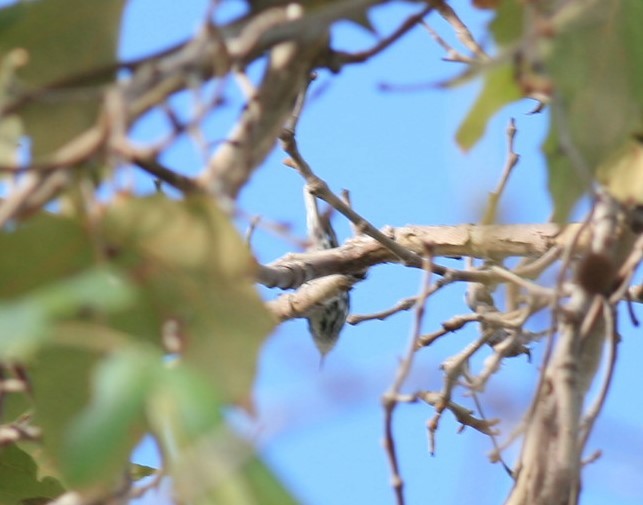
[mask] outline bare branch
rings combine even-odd
[[[410,372],[415,354],[416,344],[420,334],[425,311],[425,304],[430,293],[431,267],[432,260],[430,246],[426,246],[426,253],[427,257],[424,263],[426,273],[422,281],[420,293],[417,300],[413,332],[406,353],[398,368],[393,382],[389,388],[382,396],[382,404],[385,416],[384,445],[391,466],[392,476],[392,486],[395,492],[398,505],[404,505],[403,480],[400,474],[399,465],[396,452],[392,425],[393,421],[393,414],[398,402],[397,399],[401,392],[402,387]]]
[[[417,301],[417,297],[410,297],[399,301],[394,307],[376,313],[364,315],[357,315],[353,314],[348,317],[347,322],[352,325],[356,325],[363,322],[376,319],[379,320],[383,320],[401,311],[408,311],[416,305]]]
[[[303,284],[295,293],[284,294],[276,299],[266,303],[267,307],[276,317],[280,321],[296,318],[306,317],[309,311],[314,308],[317,304],[336,296],[351,289],[354,284],[359,281],[355,277],[343,275],[329,275]]]
[[[434,6],[426,6],[417,14],[411,16],[402,23],[395,31],[385,38],[379,41],[376,45],[369,49],[364,51],[354,53],[350,53],[339,51],[331,51],[327,57],[325,64],[331,70],[338,73],[345,64],[362,63],[385,50],[409,31],[431,12]]]
[[[309,43],[288,42],[273,49],[269,66],[257,93],[248,104],[239,120],[232,130],[227,141],[217,151],[210,161],[207,169],[199,178],[200,183],[211,190],[215,195],[234,199],[258,165],[263,161],[273,147],[285,123],[292,114],[293,106],[302,89],[306,87],[315,57],[323,49],[327,38],[322,37]]]
[[[583,401],[596,372],[606,334],[606,322],[602,299],[602,295],[587,291],[581,282],[575,284],[569,303],[557,311],[560,335],[550,359],[544,367],[541,382],[531,409],[526,427],[525,440],[518,467],[516,484],[506,505],[544,505],[554,503],[575,503],[580,479],[582,442],[581,419]],[[618,249],[628,239],[620,225],[623,216],[621,207],[607,195],[603,194],[596,204],[589,229],[591,234],[590,251],[584,253],[584,261],[596,254],[617,263],[624,261]]]
[[[514,142],[517,131],[514,118],[511,118],[506,131],[507,139],[507,158],[500,182],[496,190],[489,195],[489,200],[488,205],[482,220],[482,224],[490,224],[495,222],[500,199],[505,189],[511,173],[518,163],[520,158],[514,151]]]
[[[417,397],[437,409],[445,409],[451,411],[458,422],[465,426],[469,426],[485,435],[494,436],[498,434],[497,430],[493,428],[501,421],[494,419],[488,420],[476,418],[472,411],[450,400],[445,404],[442,393],[427,391],[417,394]]]
[[[143,170],[163,182],[186,194],[204,193],[203,188],[196,183],[194,179],[183,175],[163,165],[154,158],[146,157],[140,154],[133,154],[130,160]]]
[[[564,229],[554,224],[535,225],[502,225],[414,226],[381,230],[380,234],[391,237],[397,247],[417,255],[422,253],[424,244],[431,243],[434,257],[444,256],[451,257],[472,256],[482,258],[498,258],[512,256],[537,257],[566,243],[581,226],[573,223]],[[400,261],[399,257],[377,240],[369,237],[359,236],[332,250],[288,255],[268,265],[260,265],[257,274],[257,281],[269,287],[295,288],[303,283],[315,278],[338,273],[351,274],[362,272],[377,264]],[[432,269],[433,273],[457,280],[487,283],[501,279],[497,274],[483,270],[471,271],[460,271],[433,264]],[[579,244],[579,249],[587,246],[582,234]]]
[[[456,50],[445,41],[429,24],[423,21],[422,24],[429,33],[432,38],[445,50],[446,56],[442,59],[445,61],[458,62],[463,63],[470,64],[475,62],[475,60],[462,54]]]
[[[401,261],[406,265],[420,267],[422,263],[421,257],[416,253],[405,248],[379,230],[358,214],[341,199],[331,191],[323,180],[316,176],[308,164],[299,152],[293,131],[283,131],[282,138],[283,148],[292,158],[287,164],[298,171],[305,180],[310,193],[326,202],[349,219],[355,225],[356,229],[373,238],[385,247]]]
[[[436,0],[434,3],[436,8],[444,19],[452,26],[460,42],[474,54],[478,60],[483,61],[489,60],[489,57],[475,40],[468,28],[461,20],[450,5],[445,0]]]

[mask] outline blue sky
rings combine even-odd
[[[355,209],[376,225],[477,223],[489,192],[495,188],[503,167],[506,150],[505,128],[510,117],[516,117],[518,131],[516,150],[522,157],[502,201],[499,221],[509,223],[545,222],[551,211],[546,189],[545,166],[539,148],[547,130],[547,115],[527,115],[534,105],[525,100],[506,108],[490,122],[484,140],[469,153],[463,153],[454,142],[455,132],[479,90],[477,82],[448,92],[438,90],[382,92],[380,83],[411,84],[438,82],[457,73],[462,67],[439,60],[444,53],[422,28],[418,28],[383,54],[363,65],[345,68],[338,77],[322,72],[314,86],[298,130],[300,149],[315,171],[335,190],[350,189]],[[257,385],[258,421],[254,424],[235,411],[230,416],[258,441],[260,453],[300,500],[307,505],[393,504],[389,467],[381,443],[384,420],[379,398],[390,384],[409,337],[414,314],[404,312],[386,320],[346,328],[336,349],[328,356],[323,371],[318,370],[318,357],[303,320],[288,322],[277,329],[264,346]],[[434,415],[430,406],[400,405],[393,420],[408,503],[499,504],[512,485],[501,467],[487,462],[490,440],[470,428],[457,435],[458,426],[446,412],[437,435],[437,454],[432,458],[427,451],[426,422]],[[630,505],[643,503],[643,434],[639,426],[643,408],[639,359],[643,354],[641,331],[626,330],[624,334],[614,386],[589,448],[603,450],[604,456],[584,472],[584,505],[615,503]],[[206,0],[130,0],[125,15],[120,54],[125,59],[146,55],[189,37],[197,29],[207,4]],[[295,236],[305,236],[301,177],[281,164],[284,155],[277,148],[241,195],[240,206],[245,212],[291,225]],[[500,427],[505,435],[519,422],[538,374],[540,351],[536,348],[532,365],[520,357],[508,362],[491,383],[482,399],[488,415],[505,419]],[[366,313],[381,310],[417,292],[421,273],[395,265],[376,267],[352,293],[353,312]],[[419,354],[405,391],[441,387],[440,362],[478,336],[476,327],[468,327]],[[461,286],[451,286],[430,300],[423,330],[432,331],[452,315],[467,312]],[[188,139],[178,143],[165,157],[168,164],[195,175],[203,163],[198,151]],[[268,262],[293,249],[291,243],[260,229],[253,240],[260,261]],[[206,132],[211,139],[222,138],[239,111],[238,93],[232,84],[228,91],[232,103],[207,122]],[[348,50],[364,49],[376,41],[369,32],[343,23],[333,33],[335,45]],[[400,4],[375,9],[373,18],[380,33],[388,33],[414,9],[412,5]],[[163,133],[163,122],[153,114],[136,126],[133,136],[141,142],[151,141]],[[491,16],[469,8],[469,2],[452,2],[471,29],[478,33]],[[145,443],[135,456],[136,462],[153,465],[159,463],[150,445]],[[450,28],[434,14],[428,20],[448,41],[455,42]],[[151,492],[140,504],[167,503],[166,488],[159,494]],[[223,9],[229,14],[241,11],[241,1],[224,0]],[[350,236],[349,224],[336,215],[336,227],[343,238]],[[189,96],[175,97],[173,105],[188,111]],[[141,191],[152,191],[152,182],[139,176]],[[510,465],[517,452],[515,446],[505,454]],[[470,400],[461,396],[457,400],[471,407]],[[266,298],[278,294],[262,290]]]
[[[458,73],[459,65],[440,61],[444,53],[420,27],[383,54],[363,65],[346,68],[337,77],[322,72],[314,86],[298,130],[300,149],[311,165],[335,190],[350,189],[355,208],[375,225],[477,223],[489,191],[494,189],[503,167],[506,150],[505,128],[510,117],[515,117],[519,129],[515,147],[522,157],[503,198],[499,220],[508,223],[542,222],[550,215],[544,162],[538,149],[547,131],[547,115],[527,115],[534,105],[525,100],[505,109],[490,122],[484,140],[469,153],[463,153],[454,142],[455,132],[479,90],[477,82],[451,91],[381,92],[380,83],[406,84],[433,83]],[[232,416],[258,440],[261,454],[301,501],[308,505],[393,504],[388,463],[381,447],[383,416],[379,398],[390,383],[409,336],[413,315],[405,312],[386,321],[347,327],[321,372],[304,320],[284,323],[265,344],[256,391],[260,417],[255,426],[238,413]],[[434,412],[423,404],[398,407],[395,418],[395,432],[408,503],[462,504],[500,504],[512,484],[500,466],[488,463],[489,439],[470,429],[457,435],[457,425],[446,413],[437,436],[437,454],[433,458],[427,452],[426,423]],[[640,335],[626,331],[614,387],[590,448],[602,448],[604,457],[586,470],[584,504],[591,505],[607,503],[636,504],[643,502],[643,486],[637,476],[643,468],[643,436],[636,425],[643,410],[640,393],[630,386],[640,380],[637,358],[643,350]],[[122,57],[143,55],[189,36],[196,28],[206,5],[204,1],[132,0],[126,14],[121,49]],[[305,235],[300,176],[282,165],[283,154],[277,148],[241,195],[240,207],[246,212],[291,225],[296,237]],[[532,365],[520,357],[507,363],[491,383],[483,400],[488,415],[503,417],[502,433],[509,434],[528,404],[540,354],[536,348]],[[418,291],[420,273],[397,266],[377,266],[352,294],[353,312],[364,313],[381,310]],[[440,387],[439,363],[477,336],[473,326],[444,339],[440,344],[420,354],[405,390]],[[435,329],[451,315],[466,312],[461,286],[452,286],[429,302],[425,331]],[[343,23],[332,33],[337,47],[360,50],[375,42],[372,34]],[[293,249],[291,244],[260,229],[253,242],[261,261],[270,261]],[[407,4],[375,9],[373,18],[380,33],[389,33],[413,8]],[[167,163],[196,173],[202,161],[188,140],[167,155]],[[231,106],[208,123],[210,138],[222,138],[239,109]],[[470,9],[465,2],[455,2],[466,23],[479,34],[490,15]],[[137,127],[136,134],[142,140],[160,129],[153,118]],[[455,42],[450,28],[434,14],[428,20],[448,41]],[[341,237],[350,236],[349,224],[338,218],[334,219]],[[150,450],[137,453],[138,462],[155,463]],[[149,496],[143,503],[158,503],[164,493]],[[226,9],[240,8],[240,2],[223,2]],[[505,453],[510,464],[516,455],[516,447]],[[177,106],[190,104],[184,97],[176,99]],[[468,406],[471,400],[458,398]]]

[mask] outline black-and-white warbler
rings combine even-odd
[[[323,359],[326,354],[336,345],[341,330],[345,323],[349,310],[350,299],[348,291],[329,299],[321,302],[308,312],[307,316],[309,328],[313,340]],[[306,211],[309,251],[323,250],[338,247],[338,240],[330,222],[329,216],[320,213],[316,197],[309,192],[307,187],[304,187],[304,198]]]

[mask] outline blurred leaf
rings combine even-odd
[[[96,268],[69,279],[44,287],[21,299],[10,303],[0,304],[0,343],[0,357],[11,360],[25,358],[32,353],[48,334],[57,319],[70,317],[82,311],[93,313],[108,312],[129,306],[134,301],[134,292],[128,284],[114,272],[104,268]]]
[[[575,171],[568,158],[559,144],[559,138],[553,126],[542,148],[547,158],[549,175],[548,186],[550,194],[554,203],[554,213],[552,218],[554,222],[561,223],[565,222],[577,201],[589,188],[589,184],[583,181]]]
[[[218,428],[194,440],[193,444],[182,447],[171,455],[171,473],[175,489],[175,495],[183,502],[199,505],[223,504],[246,505],[288,505],[297,503],[287,490],[254,453],[254,448],[235,434],[226,426],[222,424]]]
[[[162,374],[148,405],[148,416],[154,432],[159,434],[175,489],[175,494],[181,502],[208,505],[212,504],[259,505],[286,505],[296,503],[276,477],[257,459],[252,446],[235,435],[226,424],[222,415],[224,405],[221,399],[201,374],[196,373],[185,364],[179,361],[171,364]]]
[[[298,502],[273,473],[257,456],[252,454],[247,444],[229,431],[225,443],[227,450],[220,450],[210,458],[203,457],[192,465],[186,465],[177,478],[177,495],[186,498],[198,505],[210,505],[214,504],[229,505],[297,505]],[[179,487],[180,482],[186,485]],[[205,480],[197,481],[198,477]],[[239,455],[246,455],[241,459]]]
[[[140,480],[155,474],[158,471],[155,468],[144,465],[132,463],[129,467],[129,474],[132,480],[136,482]]]
[[[622,202],[639,205],[643,204],[643,144],[638,140],[633,139],[617,152],[600,167],[598,173],[598,179],[609,189],[610,193]]]
[[[120,310],[132,304],[135,298],[135,293],[131,285],[113,269],[102,267],[96,267],[81,274],[35,293],[30,297],[44,308],[51,317],[69,317],[80,310],[90,312],[107,312]]]
[[[4,505],[21,505],[25,503],[46,503],[62,494],[64,490],[60,483],[51,477],[38,478],[38,468],[34,460],[25,452],[13,444],[0,447],[0,502]]]
[[[556,89],[554,106],[557,112],[553,117],[552,131],[564,136],[566,142],[558,141],[560,146],[571,145],[582,161],[584,175],[569,167],[572,157],[568,152],[555,163],[550,159],[550,180],[562,178],[557,170],[565,170],[569,190],[576,194],[587,185],[584,180],[593,178],[598,168],[623,150],[633,136],[643,130],[643,33],[640,29],[640,21],[643,17],[643,3],[638,0],[611,0],[603,2],[595,2],[585,9],[555,37],[548,64]],[[562,209],[570,207],[567,197],[559,193],[553,194],[558,216],[564,216]],[[558,186],[550,181],[550,187]]]
[[[33,153],[38,156],[50,153],[92,125],[95,121],[101,94],[98,86],[113,79],[115,70],[109,67],[115,62],[121,14],[125,0],[35,0],[27,2],[19,2],[0,9],[0,59],[15,48],[24,48],[28,54],[28,63],[17,72],[21,81],[28,90],[35,90],[47,84],[83,74],[96,69],[109,69],[86,79],[72,82],[41,97],[21,111],[27,133],[33,139]]]
[[[256,456],[249,461],[244,469],[246,480],[251,488],[254,498],[254,503],[261,505],[296,505],[298,502],[283,485],[270,469]]]
[[[456,134],[456,139],[460,147],[466,151],[472,148],[484,135],[489,120],[506,105],[522,98],[524,94],[516,79],[517,71],[513,66],[514,62],[505,55],[501,55],[491,63],[470,66],[463,74],[449,82],[448,86],[463,84],[480,75],[483,79],[483,87],[475,103],[460,126]],[[516,0],[503,0],[498,7],[494,18],[489,25],[489,29],[499,46],[505,46],[516,41],[522,34],[522,12],[523,6]],[[485,8],[493,8],[497,6],[498,2],[482,2]]]
[[[0,358],[4,360],[11,360],[23,358],[34,352],[39,344],[43,342],[47,335],[48,319],[46,311],[36,302],[28,299],[17,303],[5,304],[0,306],[0,333],[2,337],[0,341]]]
[[[524,3],[520,0],[503,0],[490,2],[485,0],[485,3],[499,4],[494,18],[489,25],[489,29],[498,45],[502,46],[506,46],[517,41],[522,37],[524,28]]]
[[[208,377],[228,402],[248,398],[254,377],[258,349],[273,326],[273,322],[256,292],[254,284],[253,261],[246,246],[228,219],[210,199],[200,197],[178,203],[159,195],[150,198],[126,200],[116,204],[108,211],[103,228],[104,238],[114,252],[115,260],[130,272],[130,278],[141,286],[145,309],[129,316],[122,315],[117,326],[123,331],[157,341],[162,325],[170,320],[177,322],[179,337],[186,347],[184,360]]]
[[[477,8],[482,9],[497,9],[499,5],[501,2],[501,0],[472,0],[472,4]]]
[[[67,457],[66,444],[71,421],[81,412],[90,401],[91,395],[91,380],[94,367],[100,357],[100,352],[73,347],[55,346],[43,346],[32,361],[30,372],[35,407],[34,424],[41,427],[43,431],[43,447],[47,458],[59,471]]]
[[[182,363],[172,363],[171,367],[166,368],[160,376],[154,395],[150,397],[148,407],[148,416],[152,425],[157,433],[164,434],[171,434],[171,440],[163,439],[170,452],[191,444],[201,436],[219,427],[223,421],[222,413],[223,403],[216,391],[202,375],[187,367]]]
[[[48,285],[83,271],[94,263],[94,249],[88,233],[77,220],[48,214],[41,214],[20,225],[17,230],[12,232],[0,231],[0,280],[0,299],[15,299],[36,288]]]
[[[67,317],[83,307],[109,309],[108,305],[125,305],[131,294],[129,288],[113,274],[102,271],[87,271],[94,263],[94,248],[85,229],[76,220],[43,213],[20,225],[16,231],[0,231],[0,280],[0,330],[2,334],[0,341],[0,354],[26,355],[46,334],[55,318]]]
[[[162,358],[160,354],[130,347],[107,357],[98,364],[91,378],[92,397],[90,402],[70,424],[65,431],[64,460],[64,473],[71,485],[82,486],[98,482],[108,484],[121,476],[133,449],[144,433],[145,424],[144,420],[145,402],[156,382],[162,366]]]
[[[2,408],[0,415],[0,423],[8,423],[19,422],[31,414],[33,407],[33,403],[31,397],[27,394],[20,392],[21,393],[5,394],[3,399]]]
[[[13,166],[17,164],[18,158],[18,154],[19,142],[22,135],[22,125],[20,120],[16,115],[12,115],[0,120],[0,163],[4,166]]]
[[[0,163],[4,165],[13,165],[17,163],[18,159],[18,151],[20,139],[23,133],[22,123],[19,117],[14,114],[3,114],[0,118]],[[15,86],[16,77],[15,76],[17,69],[24,64],[27,56],[26,52],[21,49],[15,49],[7,52],[7,54],[0,53],[0,109],[4,108],[10,100],[11,88]]]
[[[458,130],[456,137],[461,149],[468,150],[476,144],[484,134],[488,122],[493,115],[506,105],[521,98],[522,94],[516,84],[511,66],[502,63],[502,65],[490,68],[484,75],[484,83],[483,88],[474,105]]]

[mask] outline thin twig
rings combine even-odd
[[[493,453],[497,455],[497,461],[499,461],[505,470],[509,475],[513,477],[513,473],[511,469],[502,457],[502,452],[497,440],[498,433],[493,430],[488,433],[494,449]],[[475,390],[471,390],[471,395],[482,420],[486,422],[486,417],[478,394]]]
[[[249,222],[249,224],[244,237],[244,240],[247,245],[250,245],[252,238],[257,227],[261,221],[261,216],[256,215],[252,217]]]
[[[447,54],[443,59],[443,61],[456,62],[470,64],[475,62],[475,60],[469,57],[462,54],[447,43],[429,24],[424,21],[420,22],[424,28],[428,31],[430,35],[436,42],[439,45],[444,49]]]
[[[560,258],[563,248],[560,246],[553,247],[543,254],[534,259],[527,259],[513,270],[514,273],[520,277],[534,279],[541,275],[543,271],[550,267],[556,261]]]
[[[420,334],[425,311],[425,304],[430,292],[432,258],[430,245],[426,246],[426,257],[424,261],[425,271],[416,305],[416,316],[414,320],[414,327],[405,356],[398,367],[392,384],[382,397],[382,403],[385,415],[384,428],[385,434],[383,443],[390,463],[392,474],[392,486],[395,492],[398,505],[404,505],[403,480],[400,474],[399,465],[397,457],[393,432],[393,412],[398,403],[397,399],[406,380],[411,370],[415,353],[417,340]]]
[[[633,276],[640,263],[643,259],[643,236],[642,234],[635,242],[628,257],[626,259],[619,270],[617,278],[621,280],[619,287],[610,295],[609,303],[613,305],[623,298],[628,290]],[[638,294],[635,293],[634,300],[638,299]]]
[[[281,136],[283,150],[290,156],[290,160],[286,160],[286,165],[296,169],[305,180],[311,194],[326,202],[332,207],[345,216],[363,233],[375,239],[395,255],[405,265],[419,267],[423,266],[422,257],[400,245],[385,235],[347,205],[336,195],[331,191],[325,181],[316,176],[300,153],[292,130],[284,130]]]
[[[284,130],[294,133],[295,133],[304,107],[307,94],[311,84],[317,77],[317,72],[310,72],[308,80],[298,94],[291,114],[285,123]]]
[[[469,49],[480,61],[488,61],[490,58],[476,41],[467,27],[461,20],[452,8],[443,0],[436,0],[434,3],[436,8],[442,17],[452,26],[457,37],[463,45]]]
[[[543,287],[533,282],[527,280],[517,275],[512,271],[499,266],[494,265],[489,267],[490,271],[506,282],[510,282],[518,286],[523,288],[532,294],[533,296],[542,297],[548,300],[551,300],[555,293],[553,289]]]
[[[348,317],[347,322],[352,325],[356,325],[366,321],[375,320],[383,320],[399,312],[409,310],[415,306],[417,302],[417,297],[408,297],[397,302],[395,306],[391,308],[378,312],[370,314],[358,315],[360,314],[352,314]]]
[[[588,411],[582,425],[582,432],[579,445],[579,451],[582,453],[586,445],[596,419],[601,411],[605,402],[613,377],[618,355],[618,348],[619,338],[616,323],[614,310],[607,300],[602,300],[602,309],[609,346],[609,355],[607,363],[607,367],[600,391],[594,403]]]
[[[506,131],[507,139],[507,157],[500,182],[496,190],[489,195],[489,202],[482,220],[482,224],[492,224],[496,219],[499,201],[505,189],[511,173],[518,163],[520,158],[514,151],[514,142],[517,131],[514,118],[511,118]]]
[[[478,322],[484,317],[480,314],[466,314],[464,315],[456,316],[442,323],[442,328],[430,334],[422,335],[417,339],[416,344],[418,348],[429,346],[438,339],[445,335],[456,331],[471,322]]]
[[[158,160],[144,155],[140,153],[132,152],[129,158],[131,162],[141,169],[157,178],[163,182],[186,194],[205,194],[203,188],[193,179],[178,173],[162,164]]]
[[[463,426],[469,426],[484,434],[493,437],[499,433],[493,427],[499,423],[499,420],[495,419],[476,418],[471,410],[464,407],[450,400],[443,408],[452,412],[458,422]],[[442,393],[430,391],[426,391],[417,394],[417,397],[435,408],[442,407],[443,403]]]
[[[409,297],[399,301],[394,307],[376,313],[363,315],[353,315],[349,317],[349,324],[355,325],[365,321],[377,319],[378,320],[383,320],[399,312],[409,310],[415,306],[418,300],[417,296],[415,297]],[[430,296],[443,287],[452,282],[452,278],[447,280],[442,279],[443,282],[437,282],[432,285],[428,294]],[[431,270],[435,273],[435,270]]]
[[[339,72],[342,67],[347,64],[362,63],[383,51],[399,39],[422,20],[425,16],[429,14],[434,7],[428,5],[419,12],[405,20],[392,34],[384,38],[371,48],[364,51],[353,53],[338,51],[332,51],[328,57],[326,64],[331,71],[335,72]]]
[[[352,204],[349,190],[345,189],[342,189],[341,194],[342,201],[350,208],[352,208]],[[357,236],[360,234],[359,230],[355,224],[351,222],[351,228],[353,236]]]

